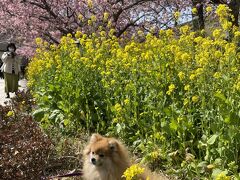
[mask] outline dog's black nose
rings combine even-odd
[[[96,159],[94,158],[91,159],[92,164],[96,165],[94,164],[96,164]]]

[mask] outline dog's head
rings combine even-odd
[[[87,156],[87,157],[92,165],[99,166],[99,167],[102,166],[108,165],[116,158],[113,156],[118,156],[118,151],[119,145],[117,140],[111,138],[107,138],[102,136],[98,134],[93,134],[90,139],[89,145],[86,148],[84,152],[85,156]]]

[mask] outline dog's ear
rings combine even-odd
[[[93,134],[92,135],[90,139],[90,143],[94,143],[102,139],[103,137],[100,135],[95,133]]]
[[[112,139],[109,141],[109,147],[111,151],[117,151],[118,146],[118,142],[116,140]]]

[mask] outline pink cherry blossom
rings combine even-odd
[[[39,37],[51,43],[58,43],[61,36],[69,33],[73,34],[78,30],[79,30],[85,33],[90,33],[98,31],[99,27],[101,26],[103,30],[109,30],[109,25],[116,30],[116,36],[120,37],[124,36],[125,31],[129,36],[137,31],[141,29],[145,32],[149,31],[154,27],[156,31],[161,28],[167,28],[175,26],[173,13],[177,11],[188,12],[194,2],[206,2],[210,0],[0,0],[0,35],[1,41],[10,41],[14,42],[19,46],[19,53],[31,55],[34,53],[35,45],[35,38]],[[91,25],[87,25],[94,14],[96,20]],[[182,13],[182,15],[189,15],[189,13]],[[217,2],[221,0],[213,0]],[[182,17],[183,21],[186,17]]]

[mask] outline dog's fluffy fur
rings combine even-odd
[[[84,151],[84,156],[83,175],[85,180],[116,180],[125,179],[122,176],[125,170],[129,167],[130,167],[130,160],[128,154],[128,152],[124,145],[119,141],[113,138],[110,138],[104,137],[98,134],[93,134],[90,139],[89,143],[86,147]],[[146,179],[146,175],[143,174],[139,176],[139,179]],[[161,180],[165,179],[158,176],[158,178],[154,177],[149,179],[156,179]]]
[[[113,138],[107,138],[102,136],[98,134],[93,134],[90,139],[89,145],[85,148],[84,153],[84,164],[83,168],[84,178],[87,180],[120,180],[124,172],[130,165],[128,154],[128,153],[124,146],[117,140]]]

